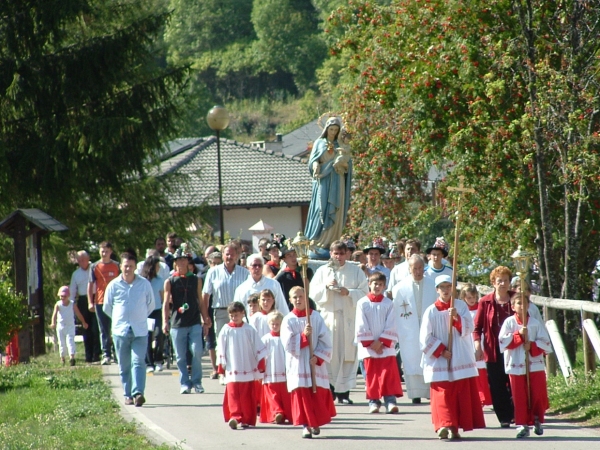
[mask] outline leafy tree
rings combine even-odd
[[[595,171],[598,166],[598,58],[598,40],[593,37],[600,22],[600,7],[593,2],[494,1],[481,4],[463,1],[394,1],[386,7],[369,2],[354,2],[332,14],[326,30],[334,38],[333,59],[320,73],[324,88],[338,99],[354,136],[356,186],[350,216],[352,229],[363,233],[426,234],[426,230],[415,230],[413,223],[423,224],[422,217],[437,222],[429,210],[433,209],[441,218],[455,211],[454,197],[445,193],[445,185],[457,182],[444,179],[437,190],[443,194],[435,205],[425,202],[430,194],[424,181],[432,164],[453,176],[464,175],[468,184],[477,189],[463,208],[468,219],[463,230],[464,260],[483,255],[496,263],[510,263],[509,253],[520,243],[537,250],[544,291],[556,297],[586,297],[585,278],[597,256],[598,238],[594,228],[600,194]]]

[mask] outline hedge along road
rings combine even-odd
[[[145,396],[147,401],[142,408],[123,405],[123,393],[118,372],[118,365],[102,366],[105,379],[110,383],[113,394],[121,406],[121,413],[125,419],[139,422],[139,429],[154,442],[184,449],[226,448],[265,449],[283,445],[295,449],[314,448],[323,444],[335,449],[362,450],[366,448],[389,449],[409,446],[421,450],[437,449],[445,445],[458,445],[462,449],[506,450],[511,445],[526,446],[528,450],[547,450],[558,449],[581,450],[593,448],[600,442],[600,432],[547,417],[543,436],[539,437],[531,433],[531,437],[517,440],[515,427],[501,429],[493,412],[488,406],[484,409],[487,428],[461,433],[463,438],[456,442],[440,442],[434,432],[431,422],[429,401],[424,400],[421,405],[414,405],[404,397],[399,400],[400,413],[395,415],[379,414],[369,414],[362,379],[359,375],[357,388],[350,393],[355,405],[336,405],[337,415],[330,424],[322,428],[321,435],[310,440],[301,438],[301,428],[288,425],[262,424],[257,422],[257,426],[242,430],[231,430],[223,420],[222,405],[224,389],[217,381],[205,377],[211,372],[205,356],[203,366],[205,378],[203,378],[204,394],[179,394],[179,381],[177,368],[173,368],[148,375]]]

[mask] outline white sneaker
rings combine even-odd
[[[205,391],[202,385],[200,384],[196,384],[194,387],[195,393],[200,394],[204,393]]]
[[[225,384],[226,386],[225,377],[223,375],[219,375],[219,384],[224,386]]]
[[[302,432],[302,438],[308,438],[308,439],[312,438],[312,434],[310,429],[308,426],[304,426]]]
[[[399,411],[399,409],[397,405],[392,403],[388,403],[386,407],[386,410],[388,414],[397,414]]]
[[[102,362],[101,360],[101,365],[111,365],[111,361],[110,357],[105,357],[107,356],[103,357]]]
[[[438,438],[442,440],[447,439],[448,439],[449,431],[450,430],[446,427],[443,427],[438,430]]]
[[[369,413],[371,414],[375,413],[379,413],[380,408],[381,407],[375,404],[374,404],[369,406]]]
[[[516,438],[520,438],[529,437],[530,435],[530,431],[528,426],[519,426],[517,429],[517,433]]]
[[[158,363],[157,365],[156,363],[156,368],[154,369],[158,372],[162,372],[163,370],[163,364]]]
[[[180,390],[180,394],[189,394],[191,391],[189,387],[184,385],[185,386],[181,386]]]
[[[234,430],[238,429],[238,424],[237,420],[232,418],[232,419],[229,420],[228,424],[231,429]]]
[[[151,366],[147,366],[146,371],[146,373],[152,373],[154,372],[154,368]]]

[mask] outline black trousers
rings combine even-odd
[[[505,372],[504,365],[504,355],[497,350],[498,357],[496,362],[486,362],[489,386],[491,393],[494,411],[499,421],[509,423],[514,419],[514,407],[512,399],[512,395],[510,386],[509,377]]]
[[[98,324],[96,314],[89,311],[87,296],[79,296],[77,300],[77,306],[83,317],[88,325],[88,329],[83,329],[82,336],[83,336],[85,352],[85,362],[99,361],[100,353],[100,340]]]

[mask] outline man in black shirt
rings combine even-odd
[[[191,255],[186,252],[185,245],[183,245],[174,252],[174,265],[177,271],[165,281],[164,289],[163,318],[163,327],[165,334],[171,333],[173,343],[175,350],[180,379],[180,394],[189,394],[193,386],[196,393],[203,393],[204,389],[201,382],[202,376],[201,357],[203,353],[201,315],[204,320],[204,326],[210,326],[210,319],[207,311],[204,311],[201,300],[202,296],[202,284],[195,274],[188,271],[188,263],[191,259]],[[191,377],[188,373],[186,355],[188,347],[192,355],[191,366]],[[169,320],[169,312],[172,311],[171,317]]]

